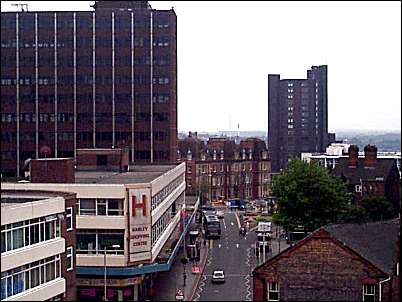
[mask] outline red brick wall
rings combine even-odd
[[[73,159],[51,159],[47,160],[31,160],[31,183],[75,183],[75,178],[74,163]]]
[[[254,277],[253,280],[253,301],[265,301],[266,299],[266,289],[264,289],[264,281],[259,278]],[[264,295],[265,293],[265,297]]]
[[[352,252],[336,244],[331,238],[313,238],[291,252],[283,254],[278,260],[268,264],[258,270],[254,279],[256,283],[254,300],[261,301],[266,297],[266,288],[263,293],[260,292],[262,288],[255,277],[260,277],[266,280],[269,278],[278,278],[280,286],[280,299],[284,301],[296,300],[299,301],[320,301],[324,300],[347,301],[362,301],[362,288],[364,279],[370,279],[378,281],[387,277]],[[384,292],[383,296],[386,297],[387,293]]]
[[[77,169],[88,170],[95,170],[99,169],[110,170],[120,170],[120,168],[124,168],[124,166],[128,166],[129,162],[129,154],[128,149],[121,149],[99,150],[95,149],[91,150],[79,150],[78,148],[77,153],[76,161],[77,165]],[[107,156],[107,166],[97,166],[97,155],[103,155]]]
[[[66,223],[66,211],[64,214],[64,219],[62,222],[62,235],[65,239],[65,245],[66,249],[71,246],[73,247],[73,270],[69,271],[66,271],[66,264],[67,258],[65,253],[61,255],[61,261],[62,275],[66,280],[66,292],[63,298],[64,301],[77,301],[76,294],[76,219],[77,209],[76,204],[77,200],[76,198],[76,194],[70,194],[64,198],[66,198],[65,206],[67,211],[68,206],[73,208],[72,223],[73,221],[73,229],[69,231],[66,231],[67,228]]]

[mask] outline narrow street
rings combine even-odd
[[[254,265],[254,256],[252,250],[252,246],[256,239],[256,233],[252,232],[244,237],[239,235],[239,227],[234,213],[226,212],[221,224],[222,232],[220,239],[213,240],[209,240],[209,252],[204,273],[200,281],[196,292],[193,298],[194,301],[240,301],[252,301],[252,296],[251,272]],[[224,270],[225,276],[225,283],[221,284],[212,284],[212,275],[214,270]]]

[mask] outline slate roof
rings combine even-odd
[[[400,222],[399,218],[376,222],[372,222],[361,224],[352,223],[344,224],[330,224],[322,228],[328,231],[332,237],[341,242],[356,252],[364,258],[386,273],[391,275],[395,265],[399,251],[398,244],[399,244],[398,235],[400,231]]]
[[[342,175],[348,179],[351,184],[360,184],[360,179],[365,180],[374,180],[379,177],[383,177],[384,181],[386,180],[389,175],[390,175],[394,165],[397,170],[396,164],[394,159],[382,159],[378,158],[376,167],[370,168],[364,167],[364,158],[358,158],[358,164],[356,168],[348,168],[348,158],[340,158],[340,161],[331,172],[332,175],[342,177]]]

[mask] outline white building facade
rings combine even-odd
[[[62,237],[61,224],[65,210],[65,202],[63,197],[57,197],[26,199],[18,198],[18,202],[15,198],[7,198],[7,194],[2,193],[1,200],[1,301],[42,301],[62,296],[66,290],[66,281],[62,275],[61,256],[65,253],[66,247],[65,239]]]

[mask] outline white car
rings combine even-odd
[[[224,271],[222,270],[217,270],[213,272],[212,278],[212,282],[214,283],[221,282],[225,282],[225,280]]]
[[[223,219],[224,217],[224,211],[220,210],[219,209],[216,213],[216,215],[219,219]]]

